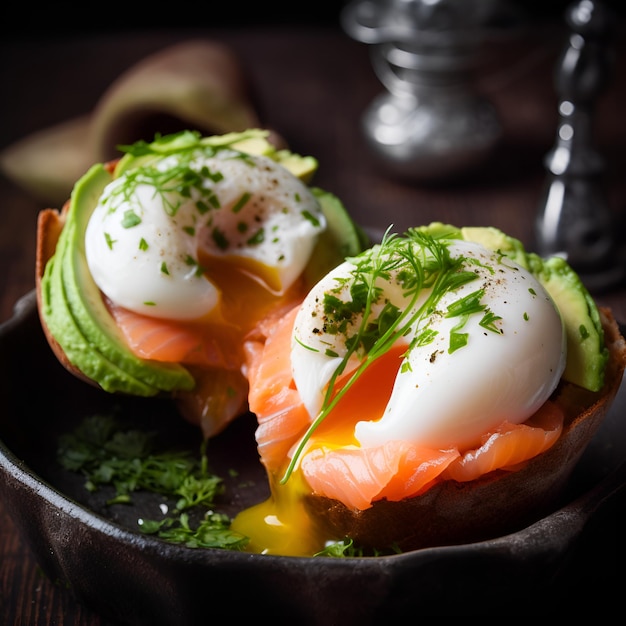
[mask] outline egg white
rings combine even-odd
[[[202,177],[202,190],[191,186],[188,196],[182,194],[175,184],[156,186],[149,177],[130,179],[138,174],[134,170],[124,173],[106,187],[86,229],[85,247],[88,266],[94,280],[102,292],[118,305],[139,313],[174,320],[193,320],[207,315],[216,308],[220,298],[220,292],[201,267],[201,254],[226,259],[255,274],[276,294],[283,294],[301,274],[309,259],[319,234],[325,227],[325,220],[318,201],[306,185],[285,168],[268,157],[246,155],[230,150],[221,150],[214,154],[198,150],[191,159],[176,154],[165,157],[152,165],[161,173],[175,172],[184,157],[187,168]]]
[[[515,263],[474,243],[459,240],[449,245],[450,255],[476,259],[478,263],[464,262],[464,268],[475,272],[479,278],[445,295],[434,313],[422,319],[399,341],[408,347],[418,332],[426,326],[437,333],[433,342],[409,348],[399,369],[385,412],[378,420],[357,422],[354,433],[361,447],[375,446],[391,440],[404,440],[434,448],[461,447],[475,444],[480,436],[503,421],[521,423],[530,417],[548,398],[554,390],[564,370],[566,358],[565,334],[560,315],[549,295],[533,275]],[[322,407],[328,384],[346,352],[345,337],[324,332],[323,295],[343,284],[337,296],[349,302],[349,277],[354,269],[352,262],[346,262],[328,275],[310,291],[295,321],[291,353],[294,382],[313,421]],[[480,315],[470,315],[461,330],[470,336],[466,345],[454,351],[449,350],[450,334],[460,319],[442,314],[450,304],[480,288],[486,290],[481,301],[498,319],[494,324],[498,332],[482,327]],[[377,285],[383,289],[387,299],[400,308],[408,302],[395,281],[383,281],[379,277]],[[425,289],[414,307],[419,307],[431,291]],[[345,369],[350,372],[359,361],[354,357]],[[355,317],[350,335],[361,320]]]

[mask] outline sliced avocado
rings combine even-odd
[[[357,255],[369,244],[366,235],[354,222],[337,196],[314,186],[311,190],[318,200],[327,222],[327,228],[319,237],[308,264],[305,270],[305,278],[311,286],[318,282],[323,276],[339,264],[344,261],[346,257]]]
[[[538,279],[555,302],[561,314],[565,327],[567,339],[567,362],[563,379],[593,391],[600,391],[603,385],[605,368],[609,355],[604,339],[604,332],[596,304],[579,277],[563,258],[555,257],[544,259],[530,252],[527,256],[530,270]]]
[[[318,168],[318,162],[313,156],[302,156],[286,150],[281,150],[275,153],[275,160],[306,184],[310,183]]]
[[[462,239],[461,229],[455,226],[443,223],[444,222],[431,222],[430,224],[418,227],[417,230],[427,234],[436,239]]]
[[[190,373],[181,365],[144,360],[137,357],[128,349],[122,336],[103,302],[100,292],[88,271],[84,247],[84,236],[89,218],[106,184],[111,181],[111,177],[102,165],[96,165],[75,185],[71,200],[70,209],[53,258],[48,264],[42,282],[42,289],[47,298],[44,312],[46,324],[70,361],[87,376],[96,381],[107,391],[117,391],[145,396],[175,389],[192,389],[195,383]]]
[[[522,243],[518,240],[493,227],[472,227],[460,229],[465,240],[479,243],[489,249],[501,252],[531,272],[548,292],[559,311],[565,328],[567,343],[567,356],[566,367],[562,379],[592,391],[599,391],[604,383],[604,372],[608,357],[608,350],[605,345],[603,330],[598,309],[593,299],[575,271],[560,256],[544,259],[533,253],[526,252]]]
[[[460,230],[464,240],[476,242],[493,251],[499,251],[515,261],[521,266],[528,269],[526,251],[521,241],[506,234],[494,227],[465,227]]]
[[[161,137],[150,143],[140,141],[130,146],[120,146],[126,153],[117,163],[114,173],[114,177],[118,177],[125,171],[139,167],[154,160],[182,150],[203,146],[209,146],[213,148],[231,148],[247,154],[259,156],[266,156],[278,162],[285,167],[304,182],[308,184],[317,170],[318,162],[314,157],[302,156],[285,149],[277,150],[275,146],[268,141],[269,131],[258,129],[250,129],[242,132],[235,132],[207,137],[203,137],[197,132],[189,131]]]
[[[118,390],[138,395],[151,396],[157,391],[128,375],[90,346],[76,324],[66,298],[62,277],[62,271],[57,263],[59,259],[55,256],[47,263],[42,282],[42,289],[44,305],[42,311],[47,326],[63,350],[67,359],[89,378],[97,382],[106,390]]]

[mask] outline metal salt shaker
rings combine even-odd
[[[471,85],[471,73],[475,67],[486,24],[495,12],[499,3],[494,0],[356,0],[345,7],[341,17],[343,28],[353,39],[370,45],[372,65],[376,75],[387,90],[373,101],[362,118],[364,135],[370,147],[390,172],[414,181],[431,181],[457,175],[475,167],[487,157],[501,137],[501,127],[495,111],[488,100],[475,92]]]
[[[601,188],[601,180],[605,167],[604,160],[594,148],[592,140],[592,116],[596,98],[608,84],[611,66],[610,51],[607,46],[611,24],[611,14],[599,1],[583,0],[569,6],[564,17],[570,30],[569,38],[556,69],[555,84],[559,100],[559,121],[555,146],[545,157],[545,166],[548,173],[546,188],[536,216],[536,247],[542,256],[561,255],[577,271],[588,288],[594,290],[604,289],[624,279],[624,265],[618,251],[615,229],[607,203]]]

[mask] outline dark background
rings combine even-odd
[[[84,3],[80,5],[65,3],[43,3],[36,8],[30,3],[12,3],[10,17],[4,17],[1,32],[2,39],[71,37],[88,33],[112,33],[133,30],[146,30],[166,28],[200,28],[275,25],[330,25],[338,25],[340,11],[350,2],[335,0],[328,2],[289,3],[277,2],[246,2],[227,0],[216,2],[165,4],[155,3],[155,9],[150,9],[150,3]],[[561,19],[567,7],[575,3],[568,0],[508,0],[502,4],[509,6],[523,18],[532,20]],[[619,15],[626,15],[626,3],[622,0],[604,0],[603,4]]]

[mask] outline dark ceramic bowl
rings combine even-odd
[[[45,341],[37,315],[34,292],[17,303],[14,317],[0,327],[0,495],[48,577],[65,585],[77,600],[115,623],[175,626],[241,618],[273,617],[299,624],[379,624],[410,616],[413,620],[428,615],[564,615],[619,607],[620,577],[613,572],[623,565],[626,491],[626,393],[623,384],[612,410],[574,472],[564,500],[555,504],[553,513],[514,534],[478,543],[425,549],[400,555],[371,558],[303,558],[257,555],[221,550],[184,548],[141,533],[136,520],[156,505],[150,496],[137,498],[132,505],[105,506],[102,494],[87,494],[81,477],[64,472],[54,460],[57,436],[71,430],[86,415],[119,407],[142,427],[157,428],[169,441],[198,450],[199,436],[195,428],[184,424],[168,401],[113,397],[75,379],[59,365]],[[253,416],[235,422],[208,450],[215,472],[226,477],[230,468],[238,469],[237,483],[227,485],[232,497],[224,506],[231,513],[267,497],[266,479],[257,458],[253,436]]]

